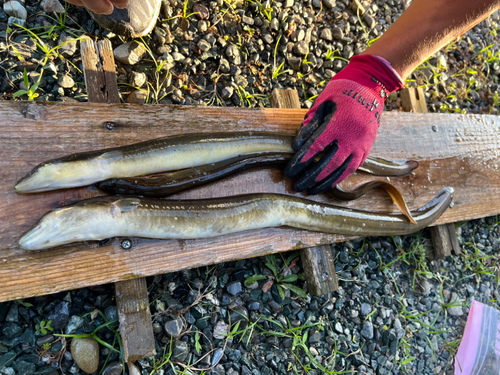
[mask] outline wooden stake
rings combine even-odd
[[[338,286],[333,259],[330,246],[326,245],[301,249],[300,253],[308,288],[308,292],[313,295],[319,296],[336,291]],[[300,101],[296,90],[292,90],[274,89],[271,96],[271,105],[275,108],[300,108]]]
[[[120,331],[124,350],[125,362],[132,362],[155,355],[155,343],[151,320],[146,282],[144,278],[128,280],[115,283],[116,301],[120,324]],[[87,39],[82,42],[81,50],[84,68],[84,73],[89,102],[104,103],[120,103],[112,46],[109,40],[98,41],[96,46],[91,39]]]

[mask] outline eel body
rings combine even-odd
[[[295,153],[290,146],[294,137],[275,133],[247,132],[185,134],[161,138],[121,147],[74,154],[41,163],[16,183],[15,190],[19,193],[33,193],[88,185],[108,179],[134,177],[207,165],[238,157],[259,153]],[[413,161],[403,162],[393,162],[377,158],[369,158],[359,169],[376,175],[391,176],[400,176],[408,173],[419,164]]]
[[[212,237],[254,229],[283,226],[329,233],[366,236],[371,235],[399,235],[414,232],[431,224],[447,209],[453,199],[453,188],[445,188],[426,205],[411,212],[418,225],[411,224],[402,214],[382,214],[338,207],[292,196],[276,194],[255,194],[204,200],[169,200],[129,197],[102,197],[90,199],[50,211],[29,231],[19,241],[21,248],[28,250],[39,250],[70,243],[93,240],[101,240],[112,237],[137,237],[163,239],[194,239]]]

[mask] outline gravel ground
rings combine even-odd
[[[462,255],[431,262],[425,261],[428,239],[427,231],[405,237],[376,237],[332,246],[340,282],[339,292],[320,298],[308,296],[300,262],[289,267],[293,254],[251,259],[148,278],[158,355],[125,368],[131,374],[213,373],[250,375],[289,373],[332,374],[341,371],[364,374],[452,374],[453,362],[472,299],[498,306],[498,275],[497,261],[499,229],[497,217],[458,224]],[[85,34],[110,38],[114,46],[121,95],[125,102],[269,107],[268,96],[274,88],[297,88],[303,107],[309,107],[326,82],[345,66],[347,60],[364,49],[387,29],[410,3],[395,0],[364,2],[352,7],[347,0],[289,0],[260,3],[250,0],[244,2],[202,1],[195,3],[173,0],[163,2],[161,17],[150,36],[131,42],[101,30],[84,10],[68,7],[68,17],[52,14],[60,3],[27,1],[20,7],[0,1],[0,87],[2,99],[11,100],[18,90],[28,90],[33,100],[87,101],[77,37]],[[95,371],[118,375],[123,369],[115,327],[116,312],[113,285],[107,285],[37,298],[0,304],[0,374],[75,374]],[[407,84],[424,86],[430,110],[436,112],[498,113],[498,17],[497,13],[422,65],[410,78]],[[273,276],[273,266],[299,290],[279,289],[283,281],[272,286],[255,275]],[[6,28],[10,18],[2,9],[16,15],[39,39],[18,27]],[[397,111],[400,101],[394,93],[387,107]],[[53,336],[65,333],[74,337]],[[19,99],[29,99],[26,92]],[[23,79],[26,68],[28,83]]]

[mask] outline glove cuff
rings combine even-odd
[[[348,79],[360,82],[369,87],[374,85],[374,83],[382,85],[387,96],[388,95],[402,88],[403,88],[403,81],[398,73],[394,69],[390,63],[382,57],[370,55],[359,55],[351,58],[349,65],[334,77],[336,79]]]

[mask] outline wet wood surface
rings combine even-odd
[[[131,239],[133,246],[127,250],[120,247],[120,239],[113,239],[107,243],[89,243],[63,246],[52,250],[27,252],[18,248],[17,242],[21,235],[35,224],[42,215],[51,209],[83,199],[103,194],[93,186],[45,193],[18,195],[13,190],[14,184],[40,162],[72,153],[124,145],[178,133],[257,130],[294,134],[307,111],[296,109],[246,109],[174,106],[117,104],[113,105],[85,103],[78,104],[11,102],[0,102],[0,233],[0,276],[3,282],[0,291],[0,301],[15,299],[163,273],[288,250],[327,244],[346,240],[346,236],[332,235],[282,228],[251,231],[211,239],[186,241]],[[399,113],[384,113],[380,133],[370,155],[400,160],[411,158],[419,161],[420,167],[410,176],[390,179],[407,197],[410,208],[423,205],[445,186],[452,186],[455,190],[454,206],[443,215],[437,223],[447,223],[500,214],[500,173],[499,169],[500,119],[494,116]],[[174,196],[178,198],[206,198],[258,192],[293,194],[291,181],[286,180],[281,170],[264,169],[257,171],[250,171],[223,181]],[[332,202],[344,206],[376,211],[395,211],[390,199],[376,192],[355,202]],[[367,179],[363,173],[355,173],[343,186],[347,188]],[[326,196],[312,198],[332,203]]]

